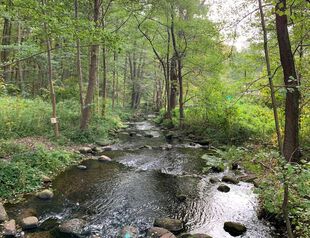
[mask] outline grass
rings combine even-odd
[[[27,99],[19,97],[14,97],[4,96],[0,98],[0,157],[0,199],[10,199],[20,194],[34,191],[38,189],[42,186],[42,175],[53,177],[58,174],[68,166],[79,160],[79,156],[71,151],[68,147],[62,147],[78,143],[92,143],[98,141],[106,141],[110,139],[110,135],[118,128],[122,125],[122,121],[127,119],[131,116],[131,111],[125,112],[117,107],[113,111],[109,107],[105,116],[106,117],[98,116],[94,114],[87,130],[82,132],[79,130],[80,116],[80,107],[78,102],[74,100],[65,100],[57,104],[57,113],[60,125],[61,138],[54,138],[52,125],[50,124],[51,108],[50,103],[39,98],[33,99]],[[43,145],[36,145],[41,142]]]
[[[60,149],[51,151],[47,149],[42,145],[34,149],[30,149],[12,142],[7,141],[1,143],[0,146],[1,156],[5,158],[11,158],[9,159],[0,159],[0,198],[5,199],[11,199],[19,194],[31,192],[39,189],[42,185],[42,175],[52,177],[64,170],[67,166],[76,162],[81,158],[76,154]]]
[[[35,99],[26,99],[18,97],[0,97],[0,106],[1,110],[0,117],[0,139],[20,138],[30,136],[38,136],[53,137],[53,129],[50,122],[51,112],[51,108],[50,103],[39,98]],[[80,115],[80,107],[78,102],[73,100],[65,100],[57,104],[57,111],[60,127],[61,137],[59,142],[64,142],[68,141],[84,143],[90,143],[95,141],[99,138],[108,138],[110,132],[122,125],[122,119],[126,119],[130,116],[130,112],[123,112],[119,109],[115,110],[109,110],[105,117],[93,115],[92,119],[87,130],[83,132],[79,131]]]

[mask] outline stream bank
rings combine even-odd
[[[112,161],[99,162],[97,157],[82,162],[83,169],[73,166],[65,171],[52,182],[53,198],[49,200],[41,200],[33,195],[28,195],[23,202],[16,204],[7,204],[6,209],[9,217],[18,221],[25,210],[31,210],[39,220],[39,229],[26,233],[28,237],[34,237],[39,232],[43,231],[51,237],[60,237],[51,232],[60,223],[73,219],[80,219],[84,221],[87,232],[84,237],[95,236],[105,238],[117,236],[125,226],[137,227],[140,237],[145,236],[148,229],[153,226],[155,218],[168,218],[180,220],[184,225],[184,231],[193,234],[207,234],[215,238],[226,238],[232,237],[224,228],[224,224],[229,221],[241,223],[247,228],[242,237],[261,238],[275,237],[273,227],[266,222],[257,218],[258,201],[251,183],[240,182],[236,183],[225,179],[221,182],[223,176],[236,177],[235,172],[225,168],[222,172],[208,173],[204,170],[206,162],[202,156],[211,152],[208,147],[182,141],[182,137],[175,140],[165,137],[165,133],[153,124],[150,119],[146,121],[128,123],[128,128],[118,133],[120,142],[109,146],[109,151],[104,151],[104,155],[110,157]],[[218,187],[222,184],[230,188],[228,192],[219,191]]]

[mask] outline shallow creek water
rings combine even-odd
[[[33,196],[28,196],[25,201],[7,207],[9,215],[16,218],[24,208],[31,208],[37,211],[40,222],[53,218],[63,220],[75,218],[82,218],[86,220],[92,232],[103,238],[114,237],[123,226],[131,225],[140,229],[142,238],[146,229],[152,226],[154,219],[158,217],[178,218],[185,222],[186,231],[192,233],[205,233],[215,238],[227,238],[231,237],[223,228],[224,221],[235,221],[243,223],[249,230],[241,237],[255,238],[272,238],[273,228],[257,218],[256,211],[258,204],[257,198],[253,191],[253,185],[241,182],[237,185],[228,185],[232,189],[227,193],[223,193],[217,190],[218,184],[210,184],[209,177],[222,177],[223,173],[205,175],[202,170],[205,163],[200,157],[207,152],[205,149],[192,147],[184,143],[172,142],[173,146],[172,150],[162,150],[159,146],[167,144],[162,132],[149,120],[144,122],[129,123],[127,129],[119,135],[119,143],[112,146],[113,150],[105,153],[114,160],[104,163],[93,160],[84,161],[83,165],[87,165],[87,170],[80,170],[74,166],[68,169],[57,177],[53,182],[54,198],[49,201],[41,201]],[[184,203],[177,199],[179,193],[188,197]],[[152,146],[153,148],[139,148],[146,145]],[[126,132],[134,132],[131,136]],[[152,138],[146,137],[150,133]]]

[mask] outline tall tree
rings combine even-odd
[[[288,28],[287,5],[286,0],[278,0],[276,4],[276,28],[281,62],[286,90],[285,115],[285,126],[284,137],[283,150],[284,156],[288,162],[295,161],[293,162],[299,161],[300,157],[299,138],[299,105],[300,95],[299,88],[300,82],[297,76],[294,59],[292,51],[291,46]]]
[[[11,35],[12,23],[9,17],[7,16],[4,17],[3,26],[2,41],[2,45],[4,46],[1,52],[1,61],[3,65],[3,77],[6,82],[9,79],[10,67],[8,63],[9,60],[10,50],[9,48],[11,43]],[[12,5],[12,1],[11,0],[7,0],[6,3],[6,9],[7,13],[8,11]]]
[[[81,60],[81,53],[80,40],[78,36],[76,41],[76,45],[77,53],[76,51],[77,71],[78,77],[79,91],[79,95],[81,111],[81,116],[83,113],[84,104],[83,97],[83,76]],[[75,17],[77,21],[79,19],[78,14],[78,0],[75,0],[74,5],[75,13]]]
[[[93,44],[95,45],[90,46],[90,62],[89,71],[88,86],[82,114],[81,122],[80,126],[81,130],[86,130],[88,126],[89,121],[91,117],[91,112],[93,101],[94,94],[96,85],[98,68],[98,61],[99,45],[97,44]],[[101,4],[102,4],[101,0],[94,0],[93,13],[93,19],[95,27],[98,28],[99,26],[99,21],[101,14]]]
[[[271,97],[272,106],[274,115],[275,126],[277,135],[278,148],[280,153],[283,154],[282,141],[281,131],[279,123],[279,119],[278,115],[276,102],[275,93],[273,82],[273,77],[271,71],[270,59],[269,55],[268,42],[268,38],[265,20],[262,4],[262,0],[258,0],[260,14],[261,20],[261,24],[263,33],[264,45],[264,49],[266,65],[269,83],[269,85]]]

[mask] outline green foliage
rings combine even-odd
[[[19,154],[24,152],[27,151],[27,148],[23,145],[16,143],[14,143],[10,141],[0,140],[0,159],[10,158],[11,156],[15,154]]]
[[[289,183],[289,212],[295,231],[299,237],[305,238],[310,236],[309,224],[310,208],[310,201],[309,197],[310,191],[310,163],[306,161],[303,161],[299,164],[289,164],[280,157],[278,152],[270,149],[259,147],[257,148],[252,146],[242,147],[231,146],[217,151],[218,156],[227,161],[237,161],[244,167],[246,171],[257,176],[259,181],[259,188],[255,190],[259,195],[263,208],[270,214],[275,214],[280,217],[282,213],[283,191],[283,183]]]
[[[20,193],[30,192],[35,190],[39,188],[42,184],[42,176],[45,175],[50,176],[54,176],[58,172],[63,170],[67,166],[77,160],[77,156],[66,151],[56,150],[52,152],[47,150],[43,147],[40,147],[33,151],[25,151],[25,150],[17,152],[14,145],[11,145],[12,151],[8,151],[9,154],[13,154],[13,156],[9,161],[5,160],[0,160],[0,198],[10,198]],[[1,148],[5,147],[8,148],[8,145],[4,146],[1,143]]]
[[[0,97],[0,106],[1,110],[0,119],[0,134],[2,139],[16,138],[30,136],[44,136],[51,137],[53,134],[50,122],[51,108],[50,104],[38,98],[33,100],[14,97]],[[109,112],[105,117],[94,116],[90,123],[88,130],[82,133],[79,129],[80,117],[80,106],[78,102],[74,100],[67,100],[57,104],[57,111],[60,124],[60,130],[64,141],[69,140],[80,142],[92,142],[99,138],[107,138],[110,131],[121,126],[121,121],[120,114],[124,118],[128,118],[131,112],[123,113],[119,110],[112,113],[110,109]]]
[[[309,237],[310,233],[309,225],[310,207],[310,201],[309,197],[310,191],[310,163],[305,161],[299,164],[291,164],[287,163],[281,158],[279,158],[277,166],[274,167],[274,173],[264,179],[264,182],[260,188],[260,192],[263,202],[265,208],[268,212],[276,214],[281,214],[282,210],[283,192],[283,184],[287,183],[289,187],[289,212],[292,223],[299,237]]]
[[[224,161],[220,157],[213,155],[208,154],[204,154],[202,157],[202,159],[206,161],[206,164],[203,170],[206,172],[219,172],[224,171],[225,167]]]

